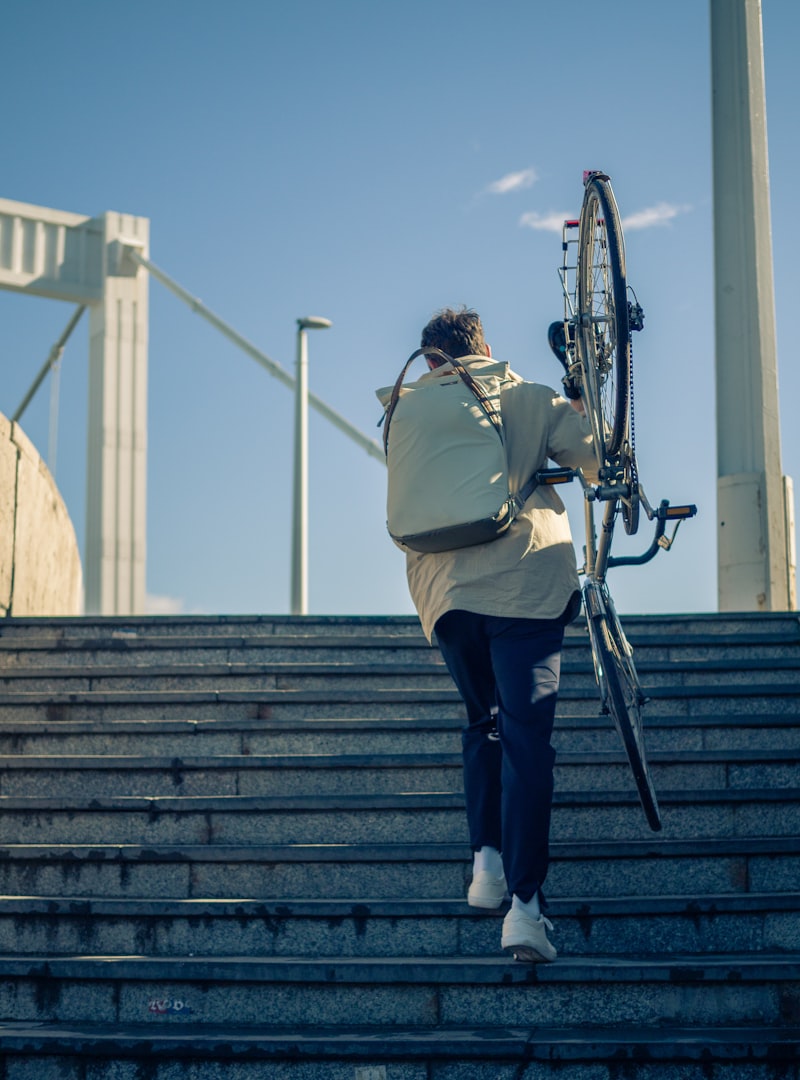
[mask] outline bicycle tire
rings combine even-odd
[[[597,675],[602,697],[622,741],[633,775],[640,802],[651,830],[660,831],[662,826],[657,797],[647,762],[641,713],[644,698],[632,658],[625,649],[623,633],[613,613],[605,612],[590,619]]]
[[[587,179],[580,218],[577,265],[577,295],[580,349],[585,384],[589,384],[590,405],[596,413],[593,427],[599,458],[612,459],[618,455],[628,434],[628,411],[630,387],[630,338],[624,244],[618,208],[608,178],[598,174]]]

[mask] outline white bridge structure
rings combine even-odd
[[[710,0],[712,49],[718,498],[718,598],[721,611],[776,611],[797,609],[792,485],[781,468],[765,99],[760,0]],[[294,388],[294,379],[148,260],[149,219],[112,211],[93,218],[0,199],[0,287],[80,305],[63,336],[61,345],[84,308],[88,308],[90,325],[87,497],[84,567],[86,612],[123,615],[143,613],[145,600],[148,302],[148,274],[152,274],[287,385]],[[310,393],[307,402],[382,462],[383,450]]]
[[[79,304],[13,420],[19,418],[85,310],[89,308],[90,333],[86,525],[84,562],[85,608],[89,614],[124,615],[144,613],[145,604],[148,308],[148,274],[156,278],[289,388],[297,386],[293,377],[148,259],[149,219],[111,211],[93,218],[0,198],[0,288]],[[305,387],[304,400],[380,462],[385,462],[383,449]]]
[[[0,199],[0,288],[73,303],[89,310],[89,386],[86,519],[84,562],[85,605],[87,612],[102,614],[143,614],[145,599],[148,313],[148,275],[124,255],[129,246],[146,254],[149,237],[149,219],[110,211],[95,218]]]

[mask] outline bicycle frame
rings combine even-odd
[[[673,506],[665,499],[654,509],[649,502],[641,485],[639,485],[639,498],[648,520],[655,523],[654,534],[649,547],[639,556],[611,556],[611,548],[615,519],[619,510],[620,494],[619,488],[601,483],[596,485],[587,481],[581,469],[551,468],[539,470],[536,475],[537,482],[547,486],[579,481],[584,495],[584,514],[586,543],[584,549],[584,565],[579,571],[588,579],[604,584],[608,569],[620,566],[645,564],[653,559],[659,550],[669,550],[674,542],[681,521],[696,514],[697,508],[692,504]],[[598,502],[604,502],[599,539],[595,525],[595,507]],[[667,524],[670,520],[676,522],[670,536],[666,535]]]
[[[582,593],[594,669],[603,711],[611,716],[622,740],[647,820],[654,831],[661,829],[660,810],[646,759],[641,710],[647,699],[638,677],[631,647],[620,624],[605,578],[610,567],[647,564],[661,550],[670,550],[682,520],[697,513],[695,505],[671,506],[666,499],[653,509],[639,482],[634,443],[631,330],[642,330],[644,314],[626,280],[624,244],[617,205],[606,173],[584,173],[585,194],[580,219],[565,220],[562,231],[562,263],[559,271],[564,301],[564,343],[554,350],[566,367],[565,388],[571,398],[577,389],[590,424],[598,469],[598,482],[589,482],[581,469],[555,468],[538,470],[535,480],[544,486],[579,481],[584,495],[585,537]],[[611,548],[618,513],[629,536],[637,532],[641,508],[655,528],[648,549],[635,556],[612,556]],[[667,522],[674,521],[673,533],[666,535]],[[575,259],[570,258],[571,245],[575,244]],[[599,532],[595,522],[600,503]]]

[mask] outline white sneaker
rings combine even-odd
[[[468,890],[467,901],[470,906],[487,909],[495,909],[499,907],[507,895],[507,885],[505,877],[502,873],[499,877],[491,874],[487,871],[481,871],[474,875]]]
[[[503,949],[512,954],[516,960],[533,963],[555,961],[558,952],[548,939],[546,931],[553,929],[552,923],[542,915],[535,918],[516,908],[512,908],[504,918],[501,943]]]

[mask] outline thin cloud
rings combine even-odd
[[[159,595],[147,594],[145,598],[145,613],[149,615],[167,616],[172,615],[179,615],[184,613],[185,604],[182,599],[174,597]]]
[[[541,214],[535,211],[530,211],[522,215],[519,221],[520,226],[534,229],[538,231],[543,231],[561,233],[564,221],[574,216],[567,213],[559,213],[551,212],[547,214]]]
[[[503,195],[523,190],[532,186],[539,177],[534,167],[528,169],[512,172],[492,182],[487,186],[486,191],[491,194]]]
[[[691,206],[663,202],[624,217],[621,222],[625,231],[633,231],[669,225],[676,217],[691,210]],[[577,215],[563,214],[552,212],[544,214],[534,211],[523,213],[519,221],[520,226],[541,231],[560,233],[562,229],[564,220],[571,218],[575,219]]]
[[[679,205],[662,202],[656,205],[634,213],[622,219],[623,228],[627,230],[637,230],[668,225],[678,216],[691,210],[689,205]]]

